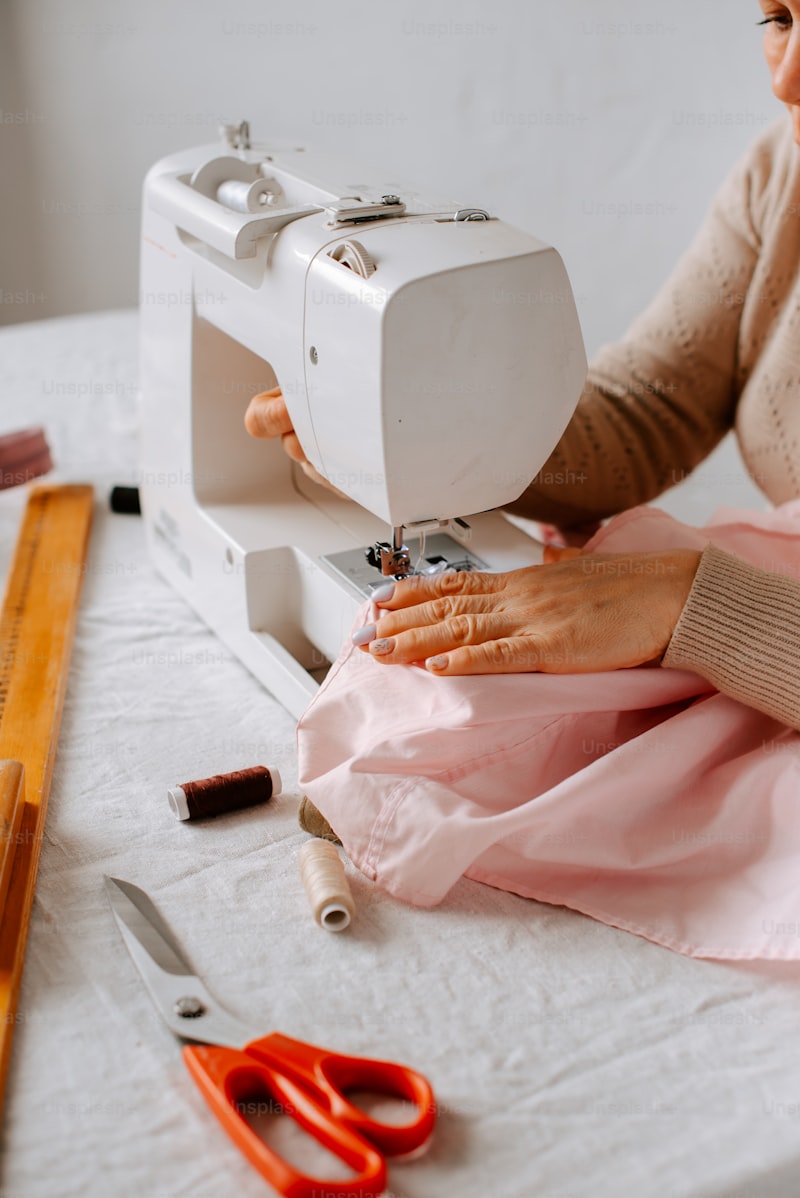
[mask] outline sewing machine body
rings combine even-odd
[[[318,672],[336,656],[364,596],[382,575],[363,563],[363,549],[403,525],[414,562],[420,528],[427,529],[425,557],[472,559],[480,569],[503,570],[539,561],[540,546],[493,509],[516,498],[547,459],[573,412],[585,375],[586,362],[571,290],[561,259],[553,249],[496,219],[462,217],[454,207],[428,204],[394,186],[314,182],[312,157],[296,150],[275,155],[265,148],[204,146],[163,160],[149,172],[144,188],[141,279],[142,508],[153,561],[238,656],[290,710],[299,715],[316,691]],[[258,441],[246,433],[242,419],[251,396],[279,384],[307,458],[348,500],[309,480],[274,441]],[[441,527],[453,539],[429,545]]]

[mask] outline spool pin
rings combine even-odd
[[[276,769],[258,766],[239,771],[217,775],[205,779],[183,783],[168,791],[169,805],[175,817],[180,821],[212,817],[262,803],[281,793],[282,785],[280,775]]]
[[[301,847],[299,855],[301,877],[316,923],[325,930],[339,932],[348,927],[355,913],[355,904],[338,850],[332,842],[313,838]]]

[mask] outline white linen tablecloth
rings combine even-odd
[[[428,1074],[440,1105],[439,1125],[427,1156],[389,1167],[393,1198],[790,1198],[800,1186],[800,969],[793,964],[727,964],[688,959],[577,914],[462,881],[439,909],[423,911],[400,906],[350,870],[358,913],[349,931],[335,937],[314,926],[299,878],[294,721],[213,636],[148,563],[140,519],[110,513],[106,499],[112,483],[136,483],[136,314],[124,311],[30,324],[0,330],[0,433],[42,422],[52,445],[59,479],[97,485],[96,513],[56,763],[3,1118],[0,1198],[255,1198],[270,1192],[221,1131],[184,1068],[178,1043],[159,1022],[117,932],[103,890],[105,872],[130,880],[148,890],[214,996],[265,1033],[274,1030],[356,1054],[397,1059]],[[281,769],[285,794],[265,806],[198,824],[178,824],[167,807],[166,790],[172,784],[261,763]],[[26,497],[22,488],[0,494],[0,565],[9,561]]]

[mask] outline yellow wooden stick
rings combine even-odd
[[[48,485],[31,489],[8,578],[0,621],[0,760],[19,762],[24,768],[25,793],[13,840],[7,889],[0,919],[0,1102],[4,1091],[29,924],[69,662],[92,515],[93,489],[86,485]]]

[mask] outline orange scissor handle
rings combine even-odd
[[[209,1105],[236,1145],[272,1187],[287,1198],[316,1198],[322,1192],[338,1198],[376,1198],[386,1189],[386,1163],[378,1150],[317,1106],[306,1091],[286,1079],[278,1077],[269,1067],[243,1052],[222,1047],[188,1046],[182,1050],[186,1064]],[[302,1174],[259,1137],[247,1121],[246,1111],[263,1102],[265,1093],[278,1104],[278,1110],[290,1116],[311,1135],[357,1172],[357,1176],[347,1180],[327,1180]]]
[[[388,1156],[404,1155],[420,1149],[431,1136],[436,1116],[434,1095],[429,1083],[421,1074],[397,1063],[340,1054],[287,1037],[278,1032],[247,1045],[245,1051],[311,1092],[320,1106],[327,1109],[337,1122],[350,1127]],[[418,1108],[417,1117],[408,1124],[387,1124],[374,1119],[349,1100],[348,1093],[355,1090],[368,1091],[410,1101]]]
[[[287,1198],[316,1198],[322,1191],[338,1198],[377,1198],[386,1188],[386,1163],[381,1153],[404,1154],[422,1146],[430,1136],[436,1116],[431,1088],[422,1076],[394,1063],[344,1056],[275,1034],[250,1043],[243,1052],[222,1047],[190,1046],[183,1049],[186,1064],[212,1110],[245,1156],[273,1187]],[[263,1099],[265,1091],[278,1107],[358,1174],[349,1180],[329,1180],[303,1175],[269,1147],[248,1124],[245,1114],[255,1098]],[[386,1125],[373,1120],[347,1099],[346,1090],[358,1088],[410,1099],[421,1109],[418,1118],[409,1125]]]

